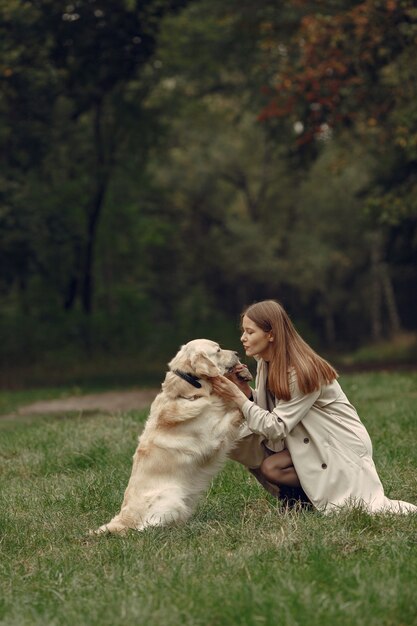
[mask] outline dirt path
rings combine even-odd
[[[126,412],[132,410],[141,410],[149,407],[160,389],[132,389],[128,390],[112,391],[58,399],[38,401],[20,407],[11,414],[0,414],[0,418],[48,414],[54,414],[74,412],[91,412],[98,411],[106,413]],[[394,370],[400,371],[405,370],[416,370],[416,363],[411,365],[405,364],[393,366],[378,364],[381,366],[370,368],[373,370],[382,369],[387,371]],[[356,371],[367,371],[367,367],[359,368],[358,366],[350,368],[345,365],[341,368],[343,372]]]
[[[52,413],[82,412],[85,411],[102,411],[108,413],[123,412],[133,410],[140,410],[149,407],[158,392],[158,389],[144,389],[138,390],[114,391],[70,397],[63,399],[59,399],[39,401],[19,407],[13,415],[3,416],[1,417],[14,417]]]

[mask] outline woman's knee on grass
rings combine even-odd
[[[266,479],[272,482],[279,482],[283,475],[282,470],[292,466],[292,460],[288,450],[283,450],[282,452],[276,453],[264,459],[261,465],[260,469],[262,473]]]
[[[283,459],[280,458],[280,452],[276,453],[269,456],[264,459],[260,468],[262,473],[266,479],[273,482],[277,482],[281,475],[281,471],[283,468]]]

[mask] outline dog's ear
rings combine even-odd
[[[203,376],[212,377],[219,376],[221,373],[219,369],[213,361],[209,358],[205,352],[199,352],[191,356],[191,364],[193,372],[198,376]]]
[[[174,357],[168,364],[169,369],[172,370],[179,369],[183,369],[188,370],[190,367],[190,361],[187,352],[186,346],[184,344],[178,352]]]

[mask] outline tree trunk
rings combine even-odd
[[[325,328],[325,332],[326,344],[329,346],[334,346],[336,339],[336,332],[335,328],[334,317],[330,308],[326,308],[324,314]]]
[[[73,309],[76,299],[78,287],[78,276],[72,276],[69,281],[67,290],[65,295],[64,302],[64,310],[68,311]]]
[[[381,266],[381,275],[382,289],[385,299],[392,334],[397,334],[401,332],[401,323],[392,282],[387,264],[384,262]]]
[[[380,340],[382,336],[382,298],[380,278],[380,273],[382,238],[380,232],[374,232],[370,237],[370,250],[371,272],[371,291],[370,295],[371,299],[371,305],[370,309],[371,319],[371,328],[372,338],[376,341]]]
[[[81,296],[83,309],[85,313],[90,314],[93,308],[94,282],[93,270],[94,264],[94,255],[99,219],[102,211],[107,184],[105,181],[98,188],[92,203],[92,208],[89,213],[87,228],[87,239],[86,246]]]
[[[86,243],[81,290],[81,299],[84,312],[88,315],[92,312],[93,307],[94,285],[94,254],[99,222],[104,204],[104,201],[109,179],[110,171],[110,163],[106,162],[106,157],[104,148],[101,117],[102,111],[102,104],[98,103],[95,110],[94,117],[94,132],[96,156],[96,190],[88,210],[87,223]]]
[[[383,259],[383,236],[381,231],[377,231],[372,234],[370,238],[371,276],[372,283],[371,296],[371,317],[372,335],[374,340],[379,340],[382,336],[383,327],[382,320],[382,313],[383,305],[386,306],[391,333],[395,334],[401,332],[401,323],[397,305],[388,266]]]

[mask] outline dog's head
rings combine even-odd
[[[219,344],[213,341],[205,339],[197,339],[189,342],[181,347],[181,349],[168,365],[171,370],[180,370],[194,375],[198,377],[213,377],[226,374],[236,366],[239,362],[237,353],[231,350],[224,350],[220,348]]]

